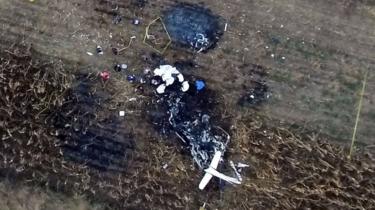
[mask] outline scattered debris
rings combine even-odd
[[[116,4],[115,3],[112,7],[112,13],[110,14],[113,14],[112,23],[116,25],[120,23],[121,22],[123,18],[119,13],[119,6]]]
[[[219,17],[213,14],[210,10],[197,5],[189,4],[178,4],[165,12],[164,19],[166,28],[172,39],[181,46],[191,48],[199,52],[205,52],[210,49],[214,47],[220,38],[223,33],[223,30],[220,25]]]
[[[243,95],[239,101],[239,104],[242,106],[255,106],[259,105],[267,100],[271,97],[271,94],[269,93],[268,86],[263,82],[254,82],[255,86],[249,90],[248,91],[244,96]]]
[[[103,55],[104,54],[103,50],[101,46],[97,46],[96,49],[96,53],[99,55]]]
[[[162,80],[160,76],[157,76],[152,78],[150,83],[155,86],[157,86],[161,84],[162,82]]]
[[[164,164],[162,168],[165,170],[165,168],[166,170],[169,165],[167,163],[165,164]]]
[[[106,81],[110,79],[110,72],[106,70],[105,70],[101,72],[100,71],[100,76],[103,81]]]
[[[94,54],[90,52],[86,52],[87,55],[91,56],[95,55]]]
[[[237,166],[235,167],[240,168],[246,168],[250,167],[250,165],[242,163],[237,163]]]
[[[123,17],[122,16],[118,14],[114,14],[112,21],[112,23],[116,25],[120,23],[122,21]]]
[[[139,81],[142,85],[143,84],[147,83],[147,80],[145,78],[141,77],[140,77]]]
[[[132,20],[132,24],[135,25],[139,25],[140,24],[140,20],[136,18]]]
[[[121,66],[120,64],[116,64],[114,67],[114,70],[118,72],[122,71]]]
[[[127,70],[128,67],[127,64],[117,64],[114,66],[114,70],[118,72],[120,72],[126,70]]]
[[[143,72],[145,76],[146,75],[147,75],[151,73],[151,69],[149,68],[145,68]]]
[[[125,111],[119,111],[119,115],[120,117],[124,117],[125,115]]]
[[[206,85],[204,81],[202,80],[197,80],[196,79],[195,84],[197,91],[200,91],[204,89]]]
[[[158,53],[163,54],[168,48],[172,42],[172,40],[166,27],[162,18],[158,17],[152,21],[147,25],[144,38],[143,43],[149,46],[158,52]],[[155,34],[150,34],[150,28],[152,27],[156,28],[154,32],[153,33]],[[158,25],[160,30],[156,30]]]
[[[116,48],[112,48],[112,51],[114,55],[117,55],[130,47],[134,39],[136,39],[136,36],[132,36],[131,38],[130,36],[130,39],[128,43],[128,45],[123,48],[120,49]]]
[[[209,95],[210,91],[206,89],[199,92],[191,91],[187,91],[189,83],[187,80],[178,84],[174,83],[167,87],[165,81],[174,74],[177,75],[181,73],[172,66],[162,66],[155,71],[160,79],[164,75],[163,83],[157,86],[156,90],[158,99],[154,101],[155,110],[149,113],[152,121],[165,133],[175,134],[190,150],[192,156],[195,163],[202,169],[206,168],[209,164],[212,158],[217,151],[224,152],[229,141],[230,137],[228,133],[218,126],[212,124],[210,114],[213,102]],[[154,84],[157,84],[158,80],[155,78]]]
[[[234,171],[236,175],[238,180],[241,182],[243,181],[241,180],[243,180],[241,175],[237,169],[233,161],[231,161],[229,162],[231,167]]]
[[[134,75],[129,75],[128,74],[127,79],[130,83],[134,83],[136,80],[136,76]]]

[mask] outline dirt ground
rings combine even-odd
[[[193,163],[189,154],[183,151],[179,145],[156,132],[141,113],[143,96],[135,91],[135,86],[127,82],[121,74],[114,74],[105,86],[98,81],[94,86],[95,91],[110,96],[101,115],[117,115],[119,110],[125,109],[128,115],[115,129],[134,135],[135,149],[127,158],[126,171],[106,172],[89,168],[85,164],[66,161],[56,145],[48,133],[50,128],[41,126],[44,122],[31,120],[33,124],[24,128],[38,130],[40,139],[49,139],[53,141],[41,140],[40,144],[24,146],[26,140],[18,136],[12,138],[15,122],[6,122],[2,130],[1,159],[1,175],[18,183],[41,186],[71,195],[84,194],[92,200],[104,203],[110,209],[197,209],[205,203],[208,209],[374,209],[374,167],[372,153],[359,154],[351,160],[346,159],[347,149],[326,142],[338,142],[348,145],[352,134],[360,91],[365,71],[369,72],[363,107],[359,125],[358,142],[370,151],[374,140],[375,111],[373,105],[374,78],[372,72],[375,61],[375,1],[325,0],[309,1],[305,0],[253,1],[240,0],[232,1],[204,1],[203,5],[222,17],[228,27],[217,47],[205,54],[196,54],[171,46],[164,55],[168,63],[191,59],[198,67],[183,72],[205,78],[209,89],[217,91],[219,106],[216,111],[229,126],[232,139],[227,156],[231,159],[249,163],[252,167],[243,173],[246,180],[240,187],[211,187],[205,192],[200,192],[197,187],[202,175]],[[131,71],[138,73],[148,66],[144,59],[153,50],[142,42],[147,24],[176,2],[165,0],[151,1],[141,8],[134,5],[136,1],[86,0],[61,1],[55,0],[36,0],[32,2],[25,0],[0,0],[0,43],[4,67],[17,69],[13,65],[20,65],[20,69],[29,69],[28,64],[35,70],[56,71],[56,74],[46,74],[61,81],[61,86],[51,93],[56,102],[50,109],[59,104],[64,91],[75,85],[71,80],[72,74],[83,72],[94,75],[105,69],[111,69],[116,62],[127,63]],[[272,97],[263,104],[254,108],[238,106],[238,100],[259,81],[266,81]],[[126,47],[131,36],[136,36],[130,48],[117,57],[111,53],[111,47]],[[112,7],[117,4],[123,19],[118,25],[112,23]],[[97,44],[104,48],[104,56],[89,56],[87,52],[95,53]],[[142,23],[136,26],[130,23],[136,16]],[[14,46],[28,46],[16,52]],[[25,161],[25,151],[30,157],[31,161]],[[33,119],[35,113],[30,113],[26,119]],[[26,61],[14,55],[25,55]],[[136,98],[137,102],[128,102],[132,98]],[[187,1],[198,5],[198,1]],[[162,169],[165,164],[169,165],[166,169]]]
[[[24,209],[32,210],[49,209],[64,210],[68,209],[73,210],[100,210],[105,208],[98,205],[97,206],[91,205],[82,197],[72,198],[59,194],[50,191],[42,190],[38,188],[33,188],[22,186],[16,186],[10,183],[2,182],[0,185],[0,198],[1,196],[0,205],[2,210],[26,210]]]

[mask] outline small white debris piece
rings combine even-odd
[[[119,115],[120,117],[124,117],[125,115],[125,111],[119,111]]]
[[[128,67],[128,65],[126,64],[121,64],[121,66],[120,66],[122,70],[126,70]]]
[[[90,52],[86,52],[87,55],[91,56],[95,55],[94,54]]]
[[[145,78],[140,78],[139,82],[142,84],[145,84],[147,82]]]
[[[138,100],[135,98],[131,98],[127,101],[132,102]]]
[[[233,161],[230,161],[230,165],[234,171],[236,175],[238,180],[241,182],[243,181],[241,180],[243,180],[241,175],[237,169]]]
[[[138,19],[133,19],[133,24],[135,25],[139,25],[140,24],[140,20]]]
[[[155,86],[160,84],[160,82],[158,80],[154,79],[152,79],[151,82],[152,85],[156,85]]]
[[[181,90],[184,92],[187,92],[189,90],[190,86],[188,82],[186,81],[185,80],[182,84]]]
[[[145,68],[143,72],[145,74],[149,74],[151,71],[151,69],[149,68]]]
[[[156,88],[156,92],[159,94],[161,94],[165,93],[166,85],[164,84],[160,84],[162,85],[159,85],[157,89]]]
[[[284,26],[285,25],[281,24],[280,28],[284,28]]]
[[[226,32],[228,27],[228,23],[225,23],[224,31]]]
[[[237,163],[237,167],[240,168],[245,168],[250,167],[250,165],[242,163]]]
[[[165,168],[166,170],[169,165],[167,163],[165,164],[164,164],[162,168],[165,170]]]
[[[203,206],[200,207],[199,210],[205,210],[206,208],[205,209],[206,203],[204,203]]]
[[[274,58],[276,56],[273,54],[271,54],[271,57]]]

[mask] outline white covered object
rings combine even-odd
[[[167,75],[163,75],[162,80],[165,82],[166,86],[169,86],[173,84],[175,80],[175,79],[172,75],[168,75],[167,77]]]
[[[155,69],[154,72],[155,75],[157,76],[161,76],[163,81],[166,83],[166,86],[169,86],[173,84],[175,80],[174,75],[178,75],[177,76],[180,82],[182,82],[181,79],[181,75],[183,79],[183,77],[180,73],[176,68],[170,65],[161,65],[160,67]]]
[[[166,86],[165,84],[161,84],[161,86],[160,84],[156,90],[157,93],[159,94],[163,94],[165,92]]]
[[[183,82],[184,81],[184,77],[181,73],[177,75],[177,77],[179,81],[179,82]]]

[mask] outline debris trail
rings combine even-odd
[[[214,155],[217,151],[224,152],[230,140],[230,135],[221,128],[215,125],[211,120],[210,112],[206,107],[211,99],[208,95],[202,80],[195,88],[190,88],[189,81],[185,79],[183,75],[174,67],[168,65],[164,65],[154,70],[155,76],[161,77],[164,83],[154,83],[159,86],[156,89],[158,94],[157,99],[154,105],[161,115],[154,120],[161,128],[165,132],[175,133],[188,147],[195,163],[202,169],[207,168]],[[177,79],[179,83],[173,82]]]

